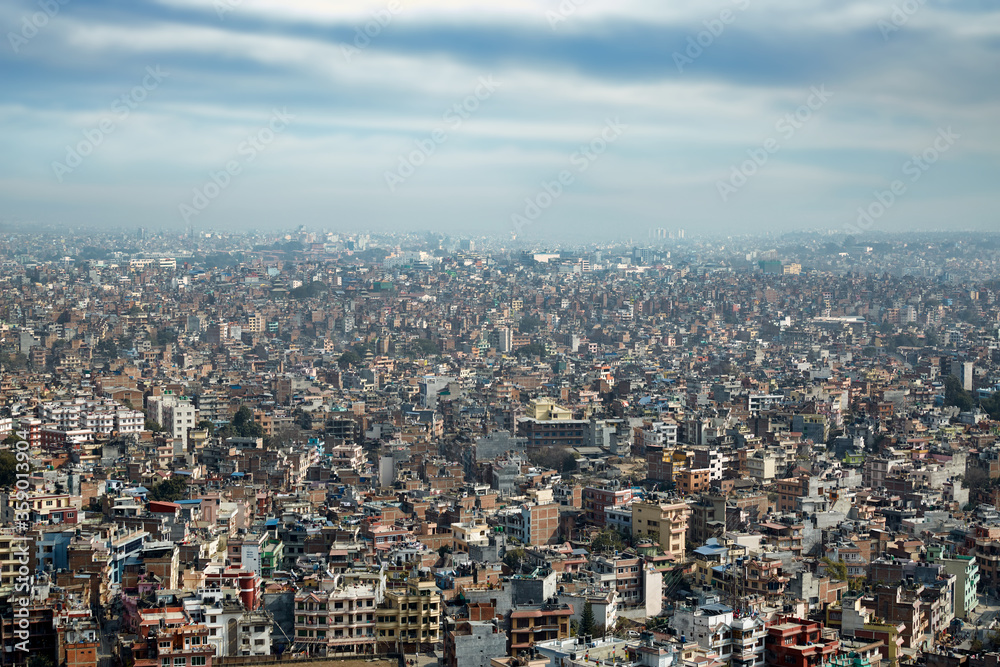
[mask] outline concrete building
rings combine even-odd
[[[489,667],[491,659],[504,657],[507,653],[507,634],[494,623],[487,621],[479,621],[459,620],[454,626],[444,632],[444,653],[442,657],[444,667]]]
[[[499,514],[500,523],[504,528],[506,534],[516,538],[525,544],[542,545],[554,543],[557,539],[559,523],[559,505],[552,503],[525,505],[504,510]]]
[[[518,651],[529,650],[537,643],[558,639],[570,638],[570,624],[569,620],[573,613],[573,609],[569,604],[546,604],[526,605],[512,609],[507,619],[509,639],[508,654],[516,655]]]
[[[964,620],[968,620],[972,611],[978,604],[979,569],[975,556],[957,556],[953,558],[945,558],[940,556],[940,547],[936,552],[928,550],[933,562],[942,564],[947,572],[956,577],[954,596],[954,617]]]
[[[147,399],[147,409],[152,418],[161,425],[167,434],[180,444],[181,451],[186,451],[187,445],[187,431],[196,427],[196,410],[189,400],[170,394],[159,396],[152,396]]]
[[[410,652],[424,650],[439,641],[440,629],[441,597],[433,580],[410,578],[405,588],[387,591],[383,602],[376,611],[377,645],[380,651],[396,650],[400,648]]]
[[[668,503],[648,502],[633,502],[631,506],[632,512],[632,534],[636,537],[647,537],[656,541],[662,550],[677,557],[683,557],[686,550],[687,517],[689,513],[688,505],[683,502]]]
[[[327,590],[314,590],[300,591],[295,597],[295,642],[305,645],[310,655],[322,656],[343,653],[374,653],[376,642],[376,615],[382,613],[377,607],[383,600],[381,586],[375,585],[352,584],[333,587]]]

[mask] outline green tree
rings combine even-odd
[[[529,334],[534,332],[540,327],[542,322],[540,318],[532,315],[526,315],[521,318],[518,325],[518,329],[520,333]]]
[[[163,431],[163,427],[156,421],[150,418],[146,418],[144,427],[146,431],[150,431],[154,433],[159,433]]]
[[[258,438],[264,436],[263,427],[253,419],[254,415],[248,406],[243,405],[237,411],[228,425],[222,429],[221,434],[228,437],[249,437]]]
[[[1000,392],[996,392],[980,401],[980,407],[990,414],[991,419],[996,420],[1000,420]]]
[[[157,331],[151,336],[151,343],[155,346],[161,346],[168,343],[174,343],[178,340],[178,335],[175,329],[171,328],[165,328]]]
[[[515,548],[507,550],[503,557],[503,562],[515,573],[519,573],[523,564],[527,559],[527,555],[525,549],[522,547],[515,547]]]
[[[301,429],[307,431],[313,429],[313,419],[311,414],[304,410],[298,409],[294,414],[294,423]]]
[[[199,421],[197,425],[197,429],[206,430],[210,436],[214,435],[215,429],[213,422],[204,418],[203,420]]]
[[[608,553],[622,550],[627,546],[621,534],[614,529],[606,528],[599,533],[594,539],[591,544],[592,551],[599,553]]]
[[[15,453],[11,451],[0,451],[0,487],[12,486],[17,481],[16,472],[17,459]]]
[[[0,366],[2,366],[9,370],[22,370],[28,367],[28,358],[26,355],[18,353],[13,353],[0,358]]]
[[[961,411],[966,412],[971,411],[974,404],[971,396],[963,387],[959,378],[954,375],[949,375],[945,382],[945,405],[958,407]]]
[[[537,466],[553,469],[564,473],[568,473],[576,471],[577,467],[576,459],[570,449],[565,447],[539,447],[530,449],[528,455],[529,461],[533,464]]]
[[[152,486],[149,490],[148,499],[159,501],[174,501],[185,498],[187,494],[187,478],[184,476],[172,476],[171,478],[162,481]]]
[[[105,339],[100,341],[96,347],[97,352],[113,359],[118,357],[118,345],[111,339]]]
[[[595,618],[591,602],[589,600],[585,601],[580,621],[578,635],[593,635],[595,630]]]
[[[338,364],[341,369],[346,369],[352,366],[355,366],[361,363],[362,358],[359,354],[352,350],[348,350],[339,357],[337,361]]]
[[[546,348],[544,344],[537,342],[532,342],[527,345],[521,346],[515,350],[515,354],[520,357],[523,356],[537,356],[544,359],[547,354]]]
[[[428,339],[419,338],[410,342],[408,348],[407,355],[417,357],[426,357],[436,354],[439,350],[437,344]]]
[[[847,581],[848,579],[846,562],[842,560],[835,561],[828,557],[824,557],[820,560],[826,565],[827,574],[833,579],[839,581]]]

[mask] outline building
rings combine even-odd
[[[675,478],[678,492],[685,495],[697,494],[708,490],[710,485],[710,470],[707,468],[689,469],[681,471]]]
[[[689,511],[687,504],[682,502],[668,503],[642,502],[632,502],[632,534],[636,537],[647,537],[656,541],[664,552],[679,557],[683,557],[686,549],[685,537],[687,532],[687,518]]]
[[[187,431],[196,427],[196,410],[194,406],[188,399],[169,394],[158,396],[152,396],[147,399],[147,408],[152,418],[163,427],[165,433],[181,445],[182,449],[186,451],[187,443]]]
[[[552,544],[557,540],[559,525],[559,505],[552,503],[543,504],[528,504],[506,509],[501,512],[498,518],[506,533],[525,544],[536,545]]]
[[[489,667],[491,659],[503,657],[507,654],[507,634],[493,622],[481,621],[459,620],[455,625],[444,632],[444,652],[442,658],[444,667]]]
[[[605,508],[610,507],[621,508],[630,503],[634,497],[631,489],[616,489],[604,487],[585,487],[582,494],[583,506],[586,519],[595,525],[602,527],[606,524]]]
[[[663,575],[652,563],[647,562],[641,557],[627,552],[622,556],[607,557],[603,556],[592,557],[590,567],[595,577],[604,587],[616,591],[618,604],[623,607],[642,608],[645,616],[657,616],[662,609]]]
[[[377,606],[383,602],[383,591],[381,586],[354,584],[326,590],[304,590],[295,594],[295,643],[305,646],[309,655],[323,656],[341,653],[374,653],[376,644],[376,616],[382,613]]]
[[[825,635],[823,626],[817,622],[804,620],[792,617],[782,617],[773,625],[768,628],[764,643],[765,665],[769,667],[814,667],[825,664],[838,654],[840,640]]]
[[[670,626],[678,636],[682,637],[682,641],[693,641],[703,648],[717,653],[722,661],[729,661],[732,653],[731,628],[734,618],[734,611],[731,607],[719,603],[715,596],[702,596],[700,605],[679,605],[670,621]]]
[[[441,597],[433,580],[410,578],[405,588],[387,591],[383,602],[376,612],[377,645],[380,652],[402,649],[409,652],[420,650],[426,650],[438,641],[440,631]]]
[[[135,667],[162,667],[168,664],[172,667],[212,667],[216,648],[209,643],[209,630],[207,626],[199,624],[185,624],[171,627],[160,625],[153,627],[142,627],[143,637],[132,646]]]
[[[531,649],[536,643],[570,638],[570,618],[573,614],[573,607],[568,604],[546,604],[520,606],[512,609],[507,618],[509,639],[508,654],[515,655],[520,651]]]
[[[964,620],[968,620],[972,611],[978,604],[979,568],[975,556],[957,556],[953,558],[945,558],[940,556],[940,549],[936,557],[932,556],[933,562],[942,564],[946,572],[956,577],[954,596],[954,617]],[[929,550],[929,555],[933,553],[933,550]]]

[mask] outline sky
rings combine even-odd
[[[651,228],[715,234],[816,230],[857,234],[918,229],[997,230],[1000,164],[1000,5],[990,0],[708,0],[156,0],[4,0],[0,5],[0,223],[126,227],[173,230],[248,229],[406,230],[567,241],[648,237]]]

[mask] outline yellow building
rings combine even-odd
[[[379,649],[383,651],[396,650],[399,646],[405,651],[430,650],[439,639],[439,633],[441,606],[441,597],[434,581],[410,578],[405,589],[390,590],[386,591],[384,602],[377,611],[376,618],[377,638]]]
[[[555,404],[553,400],[543,397],[539,397],[529,401],[526,407],[525,414],[526,417],[540,421],[561,420],[568,420],[572,419],[572,412]]]
[[[689,510],[687,504],[682,502],[670,503],[636,502],[632,504],[632,532],[634,537],[645,537],[653,539],[659,543],[661,550],[678,557],[684,557],[686,549],[685,539],[687,528],[687,518]]]
[[[469,545],[487,545],[489,542],[489,537],[490,527],[484,523],[479,523],[474,521],[465,523],[451,523],[453,542],[452,547],[454,552],[465,553],[469,553]]]

